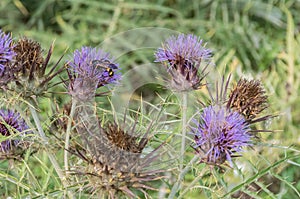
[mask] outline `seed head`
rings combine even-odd
[[[58,65],[60,60],[50,68],[49,68],[49,61],[51,57],[53,50],[53,46],[52,44],[45,59],[43,57],[42,53],[43,51],[39,43],[36,42],[27,38],[21,38],[16,44],[13,48],[15,55],[15,59],[13,63],[8,65],[5,69],[2,81],[9,78],[10,82],[5,86],[6,90],[14,92],[11,94],[17,93],[20,97],[25,98],[34,98],[38,96],[44,96],[52,85],[51,85],[50,81],[63,70],[62,68],[56,71],[55,70]]]
[[[18,75],[23,77],[24,78],[31,80],[34,78],[40,77],[43,73],[43,69],[42,65],[44,61],[42,54],[42,49],[39,43],[30,39],[26,38],[21,38],[17,43],[14,48],[14,50],[17,54],[16,55],[16,64],[14,65],[15,69],[14,68],[15,72],[18,72]]]
[[[227,107],[236,111],[242,114],[248,120],[254,119],[259,114],[265,109],[268,107],[267,98],[267,96],[259,80],[254,80],[240,79],[237,84],[238,85],[235,85],[229,96],[229,101],[228,99]]]
[[[108,123],[106,129],[105,133],[107,136],[109,141],[115,146],[119,148],[120,149],[134,153],[141,153],[148,141],[148,139],[146,138],[142,138],[140,142],[138,142],[139,137],[136,137],[131,135],[127,133],[122,129],[118,127],[119,126],[114,123]]]
[[[147,198],[147,190],[157,190],[148,184],[164,177],[160,175],[164,170],[151,169],[149,166],[157,157],[156,150],[142,157],[142,152],[148,142],[147,133],[141,138],[132,136],[132,132],[126,132],[115,123],[108,123],[106,127],[101,129],[100,134],[104,133],[105,137],[94,137],[89,150],[83,148],[73,147],[73,153],[80,157],[88,163],[87,168],[78,168],[82,171],[76,174],[82,174],[88,178],[88,186],[92,192],[100,192],[110,198],[118,198],[124,196],[124,195],[131,198],[136,198],[137,191],[141,191]],[[105,143],[100,142],[104,140]]]

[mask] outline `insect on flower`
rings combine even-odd
[[[106,85],[117,83],[121,78],[119,71],[120,69],[117,63],[114,62],[112,58],[110,58],[110,54],[103,51],[101,49],[89,47],[82,47],[82,48],[74,52],[72,60],[69,60],[66,65],[68,66],[68,73],[70,81],[69,90],[72,95],[81,98],[81,97],[85,98],[90,95],[87,93],[95,93],[95,89],[99,88]]]
[[[118,69],[118,67],[107,59],[102,59],[100,60],[94,60],[93,59],[92,64],[95,69],[95,70],[101,68],[105,69],[108,73],[109,77],[112,77],[114,75],[114,71],[112,71]]]

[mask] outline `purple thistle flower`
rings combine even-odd
[[[86,78],[97,79],[98,83],[102,85],[113,83],[117,82],[120,78],[121,76],[119,74],[115,74],[119,69],[117,63],[113,63],[113,62],[110,57],[110,54],[105,52],[100,49],[88,47],[82,47],[81,50],[77,50],[74,52],[74,56],[73,60],[68,63],[71,68],[72,71],[77,74],[79,78]],[[96,67],[95,68],[96,63],[101,61],[106,62],[108,65],[105,67],[112,69],[113,73],[113,74],[109,74],[109,70],[102,70],[106,68]]]
[[[249,124],[245,121],[244,117],[237,112],[228,110],[224,107],[220,106],[209,106],[204,109],[200,117],[200,121],[194,121],[197,127],[192,129],[195,139],[196,144],[195,149],[200,157],[201,157],[201,161],[210,164],[221,164],[227,161],[231,162],[231,158],[234,157],[233,153],[241,151],[242,147],[251,145],[251,136],[249,133],[250,129]]]
[[[178,59],[182,59],[186,60],[190,62],[197,62],[201,60],[199,59],[209,59],[211,56],[211,50],[205,48],[203,44],[203,41],[201,40],[196,36],[191,34],[187,35],[181,33],[178,37],[172,36],[168,39],[166,41],[162,48],[159,48],[156,53],[156,62],[173,61],[177,61]]]
[[[21,118],[20,114],[11,110],[7,110],[1,109],[0,112],[0,131],[1,135],[6,137],[10,136],[15,133],[23,132],[29,129],[24,119]],[[19,144],[20,140],[14,140],[8,139],[6,140],[1,142],[0,148],[0,152],[8,152],[13,146],[17,146]],[[27,133],[29,132],[24,132]]]
[[[202,62],[211,59],[211,50],[206,48],[201,39],[196,36],[191,34],[187,35],[181,34],[177,37],[173,36],[166,40],[162,47],[157,50],[155,54],[156,59],[155,62],[160,62],[168,67],[168,72],[171,74],[173,82],[173,87],[177,90],[182,91],[194,89],[198,89],[202,86],[201,83],[206,74],[204,74],[208,64],[200,71],[199,68]]]
[[[13,47],[14,47],[12,43],[12,39],[10,34],[5,34],[0,28],[0,74],[2,74],[7,63],[13,60],[13,57],[17,54],[13,51]]]
[[[121,78],[121,75],[118,73],[119,69],[118,64],[113,62],[114,61],[110,58],[110,54],[105,52],[100,49],[89,47],[82,47],[81,50],[76,50],[73,56],[73,60],[68,62],[69,67],[69,77],[71,81],[69,88],[71,94],[78,97],[83,99],[95,92],[96,89],[105,85],[118,82]]]

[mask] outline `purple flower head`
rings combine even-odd
[[[0,28],[0,74],[2,73],[7,63],[13,60],[13,56],[14,57],[16,53],[13,51],[13,47],[14,47],[12,43],[12,39],[10,34],[5,34]]]
[[[178,37],[173,36],[166,40],[166,42],[155,53],[156,58],[155,62],[160,62],[168,67],[168,72],[171,74],[173,82],[173,86],[176,90],[183,91],[193,89],[197,89],[201,87],[201,82],[205,75],[205,70],[209,64],[208,64],[200,70],[199,68],[202,62],[210,59],[212,51],[209,49],[205,48],[205,44],[203,42],[200,38],[196,36],[191,34],[187,35],[183,34],[176,36]]]
[[[85,79],[86,78],[95,80],[98,82],[98,86],[102,86],[108,84],[117,82],[122,77],[118,74],[119,68],[117,63],[113,63],[113,61],[110,57],[110,54],[105,52],[100,49],[88,47],[82,47],[81,50],[75,50],[73,60],[68,63],[71,68],[69,69],[77,75],[77,78],[81,78]]]
[[[201,158],[201,161],[210,164],[223,164],[227,159],[230,163],[234,153],[241,151],[242,147],[251,145],[251,136],[249,133],[250,129],[249,124],[245,121],[244,117],[237,112],[230,111],[224,107],[220,106],[209,106],[204,109],[200,117],[200,121],[195,121],[197,128],[192,128],[192,132],[194,135],[196,144],[195,149]]]
[[[68,62],[69,67],[69,76],[70,80],[69,91],[72,96],[78,99],[83,100],[91,99],[95,94],[96,89],[109,84],[118,82],[121,78],[121,75],[117,72],[119,72],[119,68],[117,63],[114,63],[109,54],[104,52],[100,49],[88,47],[82,47],[81,50],[76,50],[74,53],[73,60]]]
[[[26,123],[24,119],[21,118],[20,114],[11,110],[7,110],[1,109],[0,112],[0,132],[2,136],[6,136],[7,137],[12,135],[12,134],[21,132],[28,133],[28,131],[27,131],[29,128]],[[20,140],[14,140],[8,139],[6,140],[1,142],[0,148],[0,152],[6,152],[10,150],[13,146],[17,146]]]
[[[185,60],[189,62],[198,62],[202,60],[209,59],[211,56],[211,50],[205,48],[205,43],[203,46],[203,41],[198,37],[194,35],[190,34],[186,35],[185,34],[181,34],[177,36],[179,37],[172,36],[168,39],[167,39],[162,48],[159,48],[155,54],[156,58],[155,62],[165,62],[163,61],[175,62],[181,60]]]

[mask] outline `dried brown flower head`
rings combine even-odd
[[[133,136],[131,135],[135,132],[134,127],[128,132],[125,131],[115,123],[108,123],[105,128],[101,128],[100,136],[94,137],[95,142],[93,146],[89,146],[89,151],[83,147],[74,147],[70,149],[71,153],[75,154],[87,162],[88,166],[84,168],[82,166],[78,166],[75,173],[84,175],[88,179],[87,187],[90,188],[92,193],[97,194],[101,193],[103,195],[109,198],[118,198],[125,195],[131,198],[137,198],[137,191],[142,192],[147,198],[147,190],[156,190],[156,189],[146,184],[160,179],[164,177],[161,174],[164,170],[150,168],[151,163],[158,157],[156,149],[143,157],[142,152],[148,142],[148,131],[143,137]]]
[[[262,111],[268,107],[267,99],[267,95],[265,93],[264,89],[261,84],[262,83],[258,80],[254,80],[240,79],[235,87],[234,87],[229,96],[229,99],[227,103],[227,107],[236,111],[237,111],[243,115],[247,120],[251,120],[257,117],[257,115],[261,113]]]
[[[27,38],[21,38],[17,43],[15,47],[14,48],[15,53],[16,51],[15,61],[16,59],[15,69],[19,72],[21,72],[18,74],[26,77],[28,76],[30,81],[31,80],[37,75],[39,76],[43,74],[44,70],[42,66],[44,60],[42,56],[42,49],[39,43],[35,41],[31,40]]]
[[[51,45],[47,55],[44,59],[43,56],[43,51],[39,43],[30,39],[23,37],[14,45],[13,50],[15,53],[14,61],[8,64],[3,73],[3,78],[11,81],[6,85],[5,89],[11,91],[18,93],[22,98],[27,98],[44,95],[48,89],[52,86],[57,84],[50,84],[50,81],[58,74],[62,72],[65,68],[61,68],[56,71],[55,70],[59,63],[62,57],[50,68],[49,68],[49,61],[53,51],[53,44]]]
[[[138,142],[139,137],[137,137],[130,135],[120,128],[114,123],[109,123],[107,126],[107,127],[105,132],[109,140],[110,141],[111,141],[113,145],[123,150],[125,150],[134,153],[141,153],[148,141],[148,139],[146,138],[141,138],[141,140],[142,141]]]

